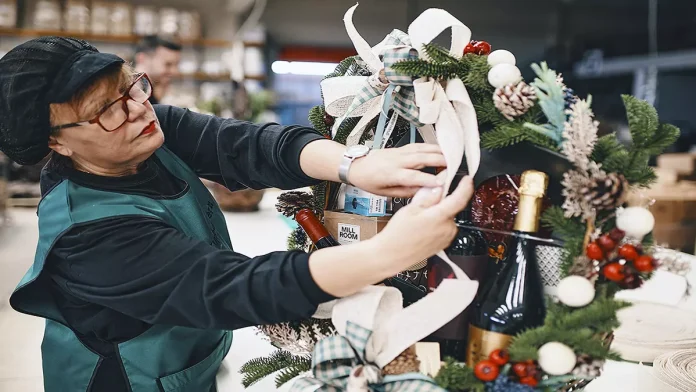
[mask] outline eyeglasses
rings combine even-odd
[[[51,131],[56,131],[62,129],[93,124],[98,124],[107,132],[112,132],[121,127],[128,120],[129,114],[129,109],[127,103],[128,100],[132,100],[143,105],[151,96],[153,91],[152,84],[145,72],[137,75],[135,80],[122,97],[112,102],[102,109],[99,112],[94,118],[90,120],[51,127]]]

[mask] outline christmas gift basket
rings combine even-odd
[[[614,332],[620,325],[617,313],[631,304],[615,299],[616,292],[638,288],[664,265],[651,240],[654,218],[646,206],[624,207],[627,193],[651,185],[656,175],[647,162],[677,140],[679,129],[661,122],[653,106],[632,96],[622,96],[633,142],[622,145],[614,134],[599,137],[590,97],[578,97],[546,63],[531,64],[535,79],[524,81],[513,54],[472,38],[472,30],[443,9],[426,9],[405,31],[395,30],[373,47],[362,38],[352,22],[357,5],[348,10],[343,20],[358,55],[344,60],[321,82],[323,105],[311,109],[308,119],[328,138],[350,147],[362,144],[372,148],[390,148],[418,142],[439,144],[447,164],[443,173],[447,189],[465,174],[474,177],[476,189],[465,215],[457,218],[460,232],[451,246],[400,275],[347,297],[320,306],[313,318],[298,322],[259,326],[259,331],[279,349],[270,356],[249,361],[241,369],[245,387],[271,375],[279,386],[295,392],[314,391],[518,391],[579,391],[599,375],[606,360],[622,360],[611,347]],[[307,192],[289,191],[280,196],[277,209],[300,224],[288,237],[288,249],[310,251],[327,246],[340,246],[363,239],[359,233],[375,235],[409,201],[384,199],[326,181]],[[431,42],[446,29],[452,32],[449,49]],[[440,332],[454,328],[460,332],[443,340]],[[474,258],[485,267],[470,268]],[[336,213],[344,215],[333,229]],[[358,208],[363,197],[367,202],[365,210]],[[360,223],[345,223],[349,217]]]

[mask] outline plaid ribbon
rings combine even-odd
[[[384,48],[380,53],[384,66],[384,76],[389,82],[385,84],[381,81],[379,73],[368,77],[368,83],[362,87],[353,100],[346,113],[345,118],[349,117],[351,112],[358,107],[383,94],[389,85],[399,86],[394,89],[393,100],[393,108],[398,115],[402,116],[417,127],[425,125],[419,121],[419,110],[415,103],[415,92],[413,88],[413,77],[398,73],[392,66],[399,61],[419,58],[417,50],[411,46],[411,41],[407,33],[394,29],[384,41]]]
[[[419,373],[410,373],[402,375],[382,377],[381,372],[377,366],[368,362],[365,357],[366,347],[373,332],[352,322],[348,322],[345,336],[336,335],[325,338],[318,342],[314,350],[312,358],[312,369],[314,378],[299,378],[291,387],[290,392],[304,392],[308,391],[327,392],[343,392],[362,391],[366,390],[372,392],[448,392],[435,384],[432,379]],[[356,373],[360,373],[366,380],[356,378]]]

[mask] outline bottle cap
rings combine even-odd
[[[543,172],[532,170],[526,170],[521,176],[519,192],[521,195],[534,196],[532,197],[542,198],[545,194],[548,184],[548,176]]]

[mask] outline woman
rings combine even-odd
[[[40,238],[34,263],[9,300],[17,311],[48,319],[42,349],[45,391],[96,392],[215,391],[215,374],[231,345],[232,329],[309,318],[321,303],[350,294],[393,275],[446,247],[457,231],[452,218],[467,204],[473,185],[465,180],[452,195],[440,202],[438,179],[417,169],[445,166],[438,147],[423,144],[373,152],[366,156],[344,158],[345,146],[328,140],[310,128],[261,125],[203,115],[168,106],[153,106],[147,101],[153,91],[146,74],[136,74],[116,56],[102,53],[81,40],[47,37],[21,44],[0,60],[0,149],[19,164],[33,164],[52,153],[41,179],[43,197],[38,209]],[[311,185],[321,180],[339,181],[339,170],[343,179],[376,194],[409,197],[422,186],[436,189],[427,198],[400,211],[379,235],[360,243],[312,252],[275,252],[250,259],[233,251],[223,215],[198,177],[218,182],[230,189],[274,187],[289,189]]]

